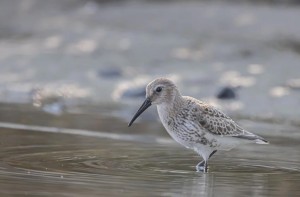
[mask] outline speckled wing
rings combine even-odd
[[[189,115],[189,119],[193,122],[197,122],[200,127],[204,129],[211,134],[223,137],[233,137],[242,139],[247,140],[252,140],[259,144],[268,144],[269,142],[263,138],[245,130],[235,123],[232,119],[222,112],[210,105],[201,101],[195,99],[191,97],[185,97],[188,101]]]
[[[243,136],[251,134],[243,129],[239,126],[230,118],[222,112],[211,106],[205,103],[200,102],[202,103],[197,103],[193,108],[191,112],[193,117],[197,117],[197,121],[198,120],[201,127],[206,129],[206,130],[212,134],[216,135],[225,136],[230,136],[234,137]]]

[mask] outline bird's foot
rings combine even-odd
[[[199,162],[196,166],[196,171],[199,172],[207,172],[207,166],[205,161],[203,161]]]

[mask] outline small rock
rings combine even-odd
[[[43,111],[44,111],[50,114],[58,116],[63,114],[64,110],[65,110],[65,106],[64,103],[60,102],[55,102],[57,103],[46,104],[42,107]]]
[[[33,106],[34,106],[41,109],[45,112],[53,115],[57,115],[58,116],[63,114],[66,108],[65,103],[64,97],[61,95],[55,94],[51,92],[47,92],[44,90],[40,88],[36,88],[32,90],[31,94],[32,98],[32,102]]]
[[[286,85],[290,88],[296,90],[300,90],[300,78],[294,78],[296,79],[291,79],[286,82]]]
[[[116,78],[122,76],[122,70],[120,68],[114,67],[108,67],[110,68],[101,69],[98,73],[99,76],[105,78]]]
[[[217,95],[217,98],[220,99],[233,99],[237,97],[236,94],[235,89],[232,87],[223,87],[219,92]]]
[[[144,85],[143,87],[136,87],[128,89],[126,91],[125,90],[121,96],[123,98],[145,98],[146,92]]]
[[[272,88],[271,88],[269,92],[269,94],[273,97],[279,97],[277,98],[282,97],[288,95],[289,95],[289,89],[286,87],[280,86],[276,86]]]
[[[137,99],[145,99],[146,92],[145,88],[147,84],[147,82],[151,79],[149,79],[146,77],[139,77],[129,81],[121,81],[116,87],[112,94],[112,98],[116,101],[131,101]]]
[[[244,58],[249,58],[253,56],[253,52],[249,49],[245,49],[240,51],[240,55]]]

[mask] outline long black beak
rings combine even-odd
[[[151,102],[150,99],[147,98],[138,110],[130,122],[129,122],[128,126],[129,128],[132,124],[139,116],[141,114],[149,107],[151,106]]]

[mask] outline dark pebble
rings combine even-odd
[[[146,92],[144,85],[143,87],[138,87],[129,89],[123,92],[122,97],[125,98],[145,98]]]
[[[217,98],[220,99],[233,99],[237,97],[236,94],[235,89],[232,87],[223,87],[219,92],[217,95]]]
[[[248,58],[253,56],[253,52],[252,51],[248,49],[243,49],[245,50],[241,50],[240,53],[243,58]]]
[[[296,90],[300,90],[300,78],[296,78],[294,79],[289,79],[286,84],[290,89]]]
[[[119,68],[113,67],[109,67],[111,68],[107,68],[99,70],[98,74],[100,77],[107,78],[114,78],[121,77],[122,75],[122,70]]]

